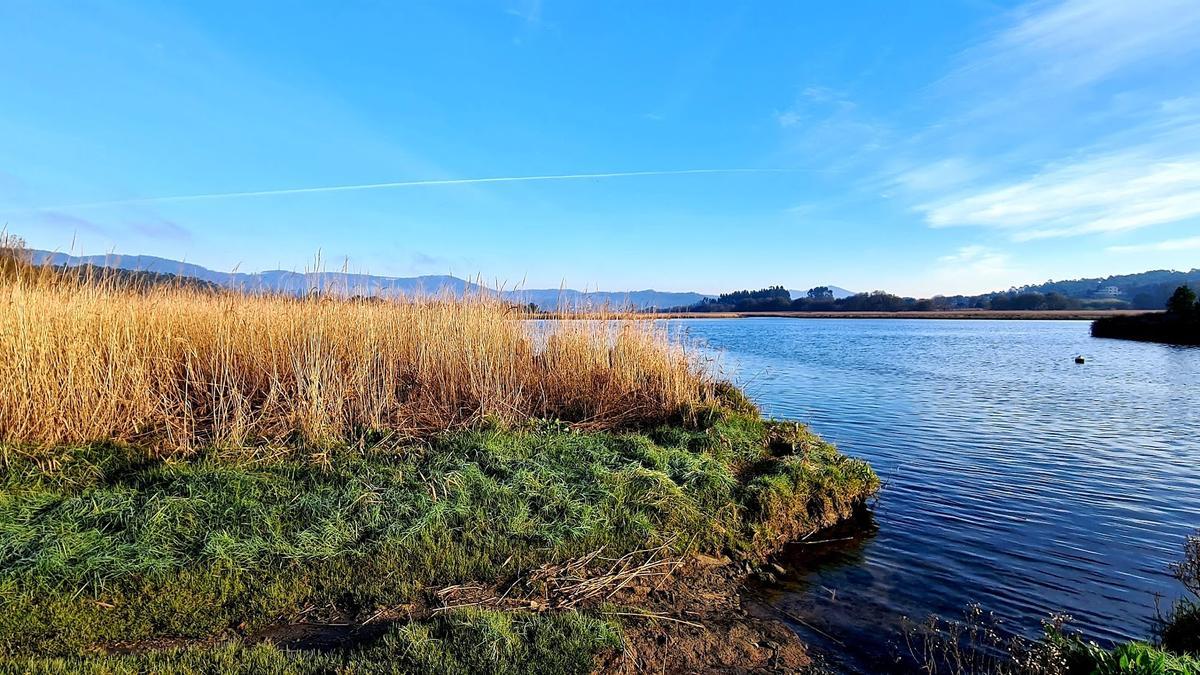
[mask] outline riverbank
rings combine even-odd
[[[747,616],[736,592],[747,575],[780,546],[845,518],[879,487],[867,464],[847,458],[798,425],[764,422],[751,412],[716,407],[695,426],[667,425],[637,433],[577,433],[557,427],[459,432],[419,445],[338,450],[317,463],[299,456],[237,461],[214,451],[186,458],[154,459],[140,448],[103,444],[32,455],[5,446],[1,517],[9,545],[0,561],[0,591],[7,611],[0,618],[0,670],[37,672],[252,667],[319,673],[338,666],[367,671],[375,665],[439,672],[516,672],[532,660],[552,672],[585,672],[602,663],[606,670],[691,669],[720,664],[786,672],[808,663],[803,646],[786,627]]]

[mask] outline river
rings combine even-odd
[[[1086,321],[763,319],[674,320],[673,327],[704,346],[726,375],[742,386],[769,416],[803,421],[846,453],[868,460],[886,484],[869,519],[838,534],[840,541],[792,546],[779,561],[788,572],[779,582],[757,589],[836,670],[850,672],[904,671],[894,660],[905,648],[900,637],[903,618],[960,617],[968,604],[975,602],[1001,619],[1005,630],[1036,636],[1040,621],[1053,613],[1069,613],[1074,628],[1101,642],[1150,637],[1159,596],[1164,609],[1183,592],[1167,568],[1180,557],[1185,537],[1200,525],[1200,349],[1092,338]]]

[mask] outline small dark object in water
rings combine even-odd
[[[1084,364],[1086,359],[1082,356],[1078,356],[1076,357],[1075,358],[1075,363],[1078,364]]]

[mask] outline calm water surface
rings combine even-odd
[[[890,663],[903,648],[899,633],[902,617],[959,617],[970,602],[997,613],[1009,630],[1033,635],[1047,615],[1061,611],[1074,616],[1073,626],[1101,642],[1149,636],[1159,594],[1165,607],[1183,591],[1166,570],[1180,556],[1185,536],[1200,526],[1200,349],[1090,338],[1088,322],[1058,321],[763,319],[678,321],[677,326],[718,354],[721,366],[772,416],[802,420],[845,452],[869,460],[886,484],[872,517],[840,534],[851,540],[791,547],[782,563],[793,572],[778,584],[758,590],[810,644],[827,653],[838,670],[866,672],[902,671]],[[1072,362],[1077,353],[1088,357],[1085,366]]]

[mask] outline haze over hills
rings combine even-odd
[[[82,266],[106,267],[191,278],[232,289],[300,294],[317,290],[348,289],[351,294],[385,297],[446,292],[458,295],[485,290],[485,285],[451,275],[424,275],[409,277],[396,277],[337,271],[299,272],[277,269],[258,272],[220,272],[193,263],[147,255],[105,255],[75,256],[64,253],[29,249],[34,264],[75,267]],[[1043,282],[969,296],[945,295],[950,298],[977,298],[1003,295],[1040,294],[1057,294],[1074,299],[1105,299],[1124,302],[1139,308],[1157,308],[1180,283],[1200,287],[1200,267],[1187,270],[1153,270],[1137,273]],[[504,290],[501,295],[514,302],[534,304],[541,308],[614,306],[641,309],[687,307],[718,296],[696,292],[673,292],[648,289],[629,291],[584,291],[566,288]],[[825,284],[837,301],[859,293],[834,285]],[[808,291],[794,288],[787,291],[793,300],[806,298]]]
[[[86,265],[116,268],[193,278],[230,289],[302,294],[316,290],[341,290],[351,294],[386,297],[447,292],[457,296],[473,292],[493,292],[481,284],[449,275],[429,275],[410,277],[394,277],[345,272],[298,272],[282,270],[255,272],[218,272],[196,264],[152,256],[138,255],[73,256],[65,253],[30,250],[34,263],[74,267]],[[1184,272],[1157,270],[1143,273],[1058,281],[998,291],[982,296],[951,296],[962,299],[961,306],[972,306],[971,300],[987,296],[1058,293],[1068,298],[1087,299],[1105,298],[1114,302],[1124,302],[1140,308],[1159,308],[1166,296],[1180,283],[1200,285],[1200,268]],[[667,292],[650,289],[631,291],[587,291],[554,288],[550,289],[521,289],[501,291],[504,297],[516,303],[537,305],[541,309],[611,306],[640,309],[689,307],[716,296],[695,292]],[[837,300],[854,296],[855,292],[836,286],[828,285]],[[788,291],[793,300],[806,297],[807,290],[792,289]]]
[[[71,256],[67,254],[42,251],[32,251],[34,263],[64,266],[88,265],[169,274],[200,279],[231,289],[267,291],[299,294],[315,290],[346,289],[353,294],[385,296],[419,293],[435,293],[445,291],[460,295],[466,292],[479,290],[480,286],[450,275],[435,275],[399,278],[340,272],[296,272],[281,270],[271,270],[253,273],[235,272],[219,272],[194,264],[151,256]]]
[[[316,290],[340,289],[352,294],[384,297],[447,292],[457,296],[486,290],[482,285],[450,275],[430,275],[411,277],[392,277],[343,272],[298,272],[279,270],[256,272],[218,272],[195,264],[152,256],[132,255],[73,256],[63,253],[32,250],[33,263],[72,267],[88,265],[141,271],[195,278],[231,289],[278,292],[300,294]],[[557,289],[521,289],[502,292],[504,297],[523,304],[532,303],[541,308],[610,306],[642,309],[695,304],[709,295],[691,292],[662,292],[651,289],[632,291],[587,291]]]

